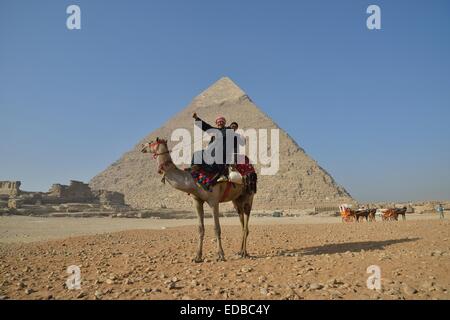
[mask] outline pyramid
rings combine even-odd
[[[242,129],[252,128],[279,129],[280,145],[279,143],[280,162],[278,174],[272,176],[259,174],[258,181],[258,191],[254,200],[254,209],[295,209],[310,208],[314,206],[335,206],[341,203],[352,202],[352,198],[344,188],[336,184],[333,178],[310,157],[304,151],[285,131],[280,128],[252,102],[248,95],[229,78],[223,77],[195,98],[190,105],[174,116],[160,128],[151,133],[143,139],[130,151],[125,153],[121,158],[91,180],[90,185],[93,190],[102,189],[124,193],[126,203],[137,208],[168,208],[192,210],[192,199],[184,193],[171,188],[168,184],[160,183],[161,177],[157,172],[156,162],[149,155],[140,153],[140,145],[159,137],[169,140],[169,148],[173,147],[178,142],[170,142],[170,137],[173,130],[179,128],[187,128],[191,133],[193,139],[193,124],[192,113],[196,112],[205,121],[213,123],[217,115],[222,115],[229,121],[237,121]]]

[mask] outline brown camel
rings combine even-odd
[[[218,261],[225,261],[224,253],[221,242],[221,229],[219,221],[219,203],[232,201],[235,208],[239,216],[242,228],[242,240],[239,255],[243,258],[248,257],[247,248],[247,239],[249,232],[248,224],[251,211],[254,194],[246,191],[244,184],[233,184],[233,188],[227,188],[228,182],[220,182],[213,186],[211,192],[205,190],[198,186],[189,172],[179,169],[173,162],[167,145],[167,141],[162,139],[157,138],[155,142],[152,142],[142,145],[141,153],[152,153],[158,164],[158,172],[163,175],[163,182],[166,181],[173,187],[188,194],[193,200],[197,212],[198,220],[198,231],[199,237],[197,251],[194,261],[198,263],[203,261],[202,256],[203,241],[205,232],[204,223],[204,210],[203,206],[205,202],[213,209],[213,214],[218,254]]]

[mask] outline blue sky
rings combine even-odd
[[[255,102],[283,128],[324,168],[357,199],[362,201],[450,199],[450,1],[423,1],[277,1],[245,0],[209,1],[203,0],[165,1],[38,1],[0,0],[0,180],[21,180],[25,190],[46,190],[55,182],[67,183],[70,178],[87,181],[133,147],[142,138],[187,105],[193,97],[222,76],[229,76],[249,94]],[[82,30],[70,31],[66,28],[66,7],[72,4],[80,5],[82,14]],[[369,31],[366,26],[366,8],[371,4],[380,5],[382,14],[382,30]]]

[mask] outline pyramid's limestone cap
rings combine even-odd
[[[193,100],[193,104],[197,107],[219,104],[225,101],[238,99],[247,94],[228,77],[223,77],[220,79],[204,91]]]

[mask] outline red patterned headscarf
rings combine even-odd
[[[223,123],[224,126],[226,123],[226,119],[224,117],[220,116],[216,118],[215,122],[218,126],[220,124],[218,123]]]

